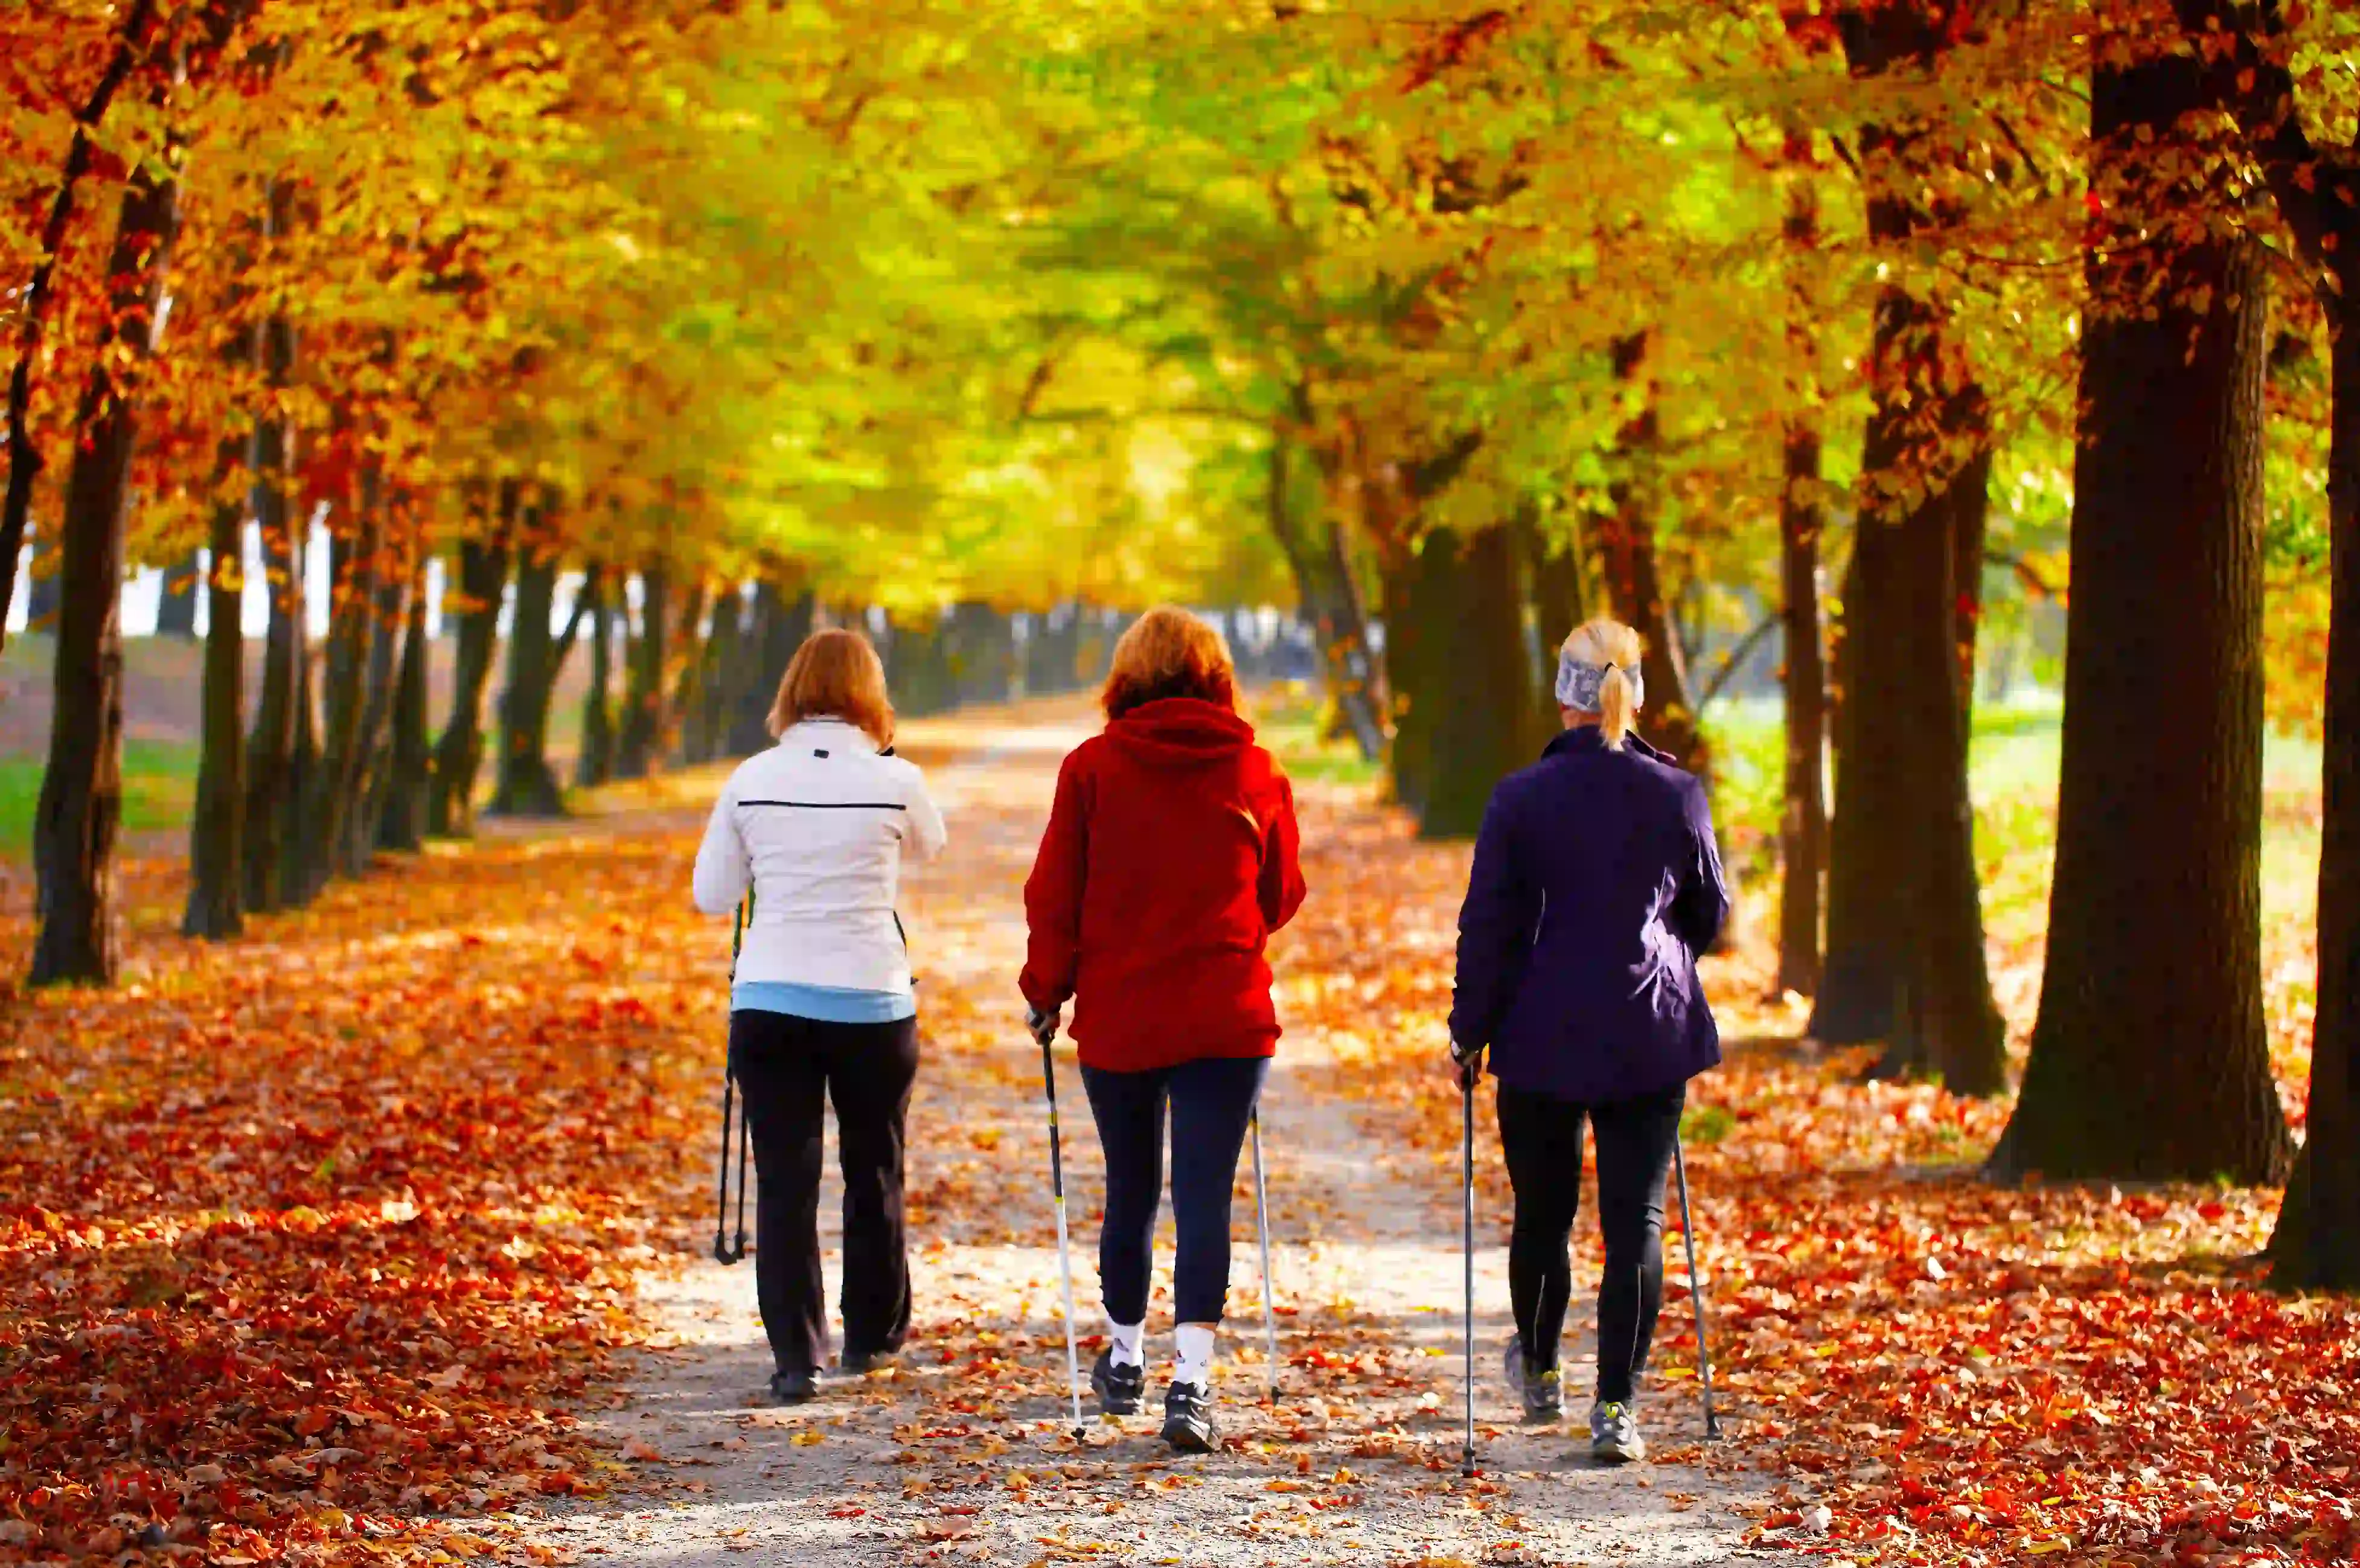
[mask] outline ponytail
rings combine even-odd
[[[1610,664],[1605,670],[1599,687],[1600,727],[1605,745],[1611,750],[1621,751],[1634,723],[1636,708],[1631,682],[1619,666]]]
[[[1611,750],[1621,751],[1644,702],[1641,639],[1632,628],[1601,617],[1575,629],[1561,646],[1556,694],[1559,705],[1569,711],[1596,717],[1604,744]]]

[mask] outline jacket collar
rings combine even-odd
[[[1544,758],[1568,754],[1604,754],[1607,751],[1601,728],[1593,724],[1582,724],[1565,730],[1550,740],[1544,751]],[[1654,761],[1671,763],[1675,761],[1666,753],[1649,744],[1633,732],[1625,736],[1625,749]]]

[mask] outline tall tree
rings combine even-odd
[[[1616,617],[1638,631],[1645,650],[1643,667],[1645,706],[1639,721],[1644,736],[1690,772],[1709,775],[1710,758],[1689,690],[1686,653],[1670,611],[1657,549],[1658,464],[1662,441],[1658,395],[1649,360],[1652,329],[1618,336],[1609,354],[1615,380],[1626,399],[1626,417],[1618,434],[1614,457],[1619,472],[1609,488],[1609,509],[1593,522],[1599,578]]]
[[[2224,17],[2239,27],[2240,115],[2277,202],[2315,277],[2331,331],[2331,399],[2328,484],[2331,602],[2323,721],[2323,815],[2317,906],[2317,980],[2307,1128],[2270,1245],[2274,1281],[2287,1288],[2360,1288],[2360,140],[2322,148],[2306,131],[2295,97],[2284,16],[2273,0]]]
[[[179,147],[171,146],[160,159],[142,159],[123,197],[108,267],[108,317],[76,411],[79,437],[69,475],[60,529],[60,601],[49,752],[36,817],[34,842],[39,925],[30,970],[32,983],[114,981],[120,954],[114,846],[120,820],[123,704],[120,586],[126,561],[124,517],[138,421],[140,376],[154,349],[173,237],[178,225]]]
[[[427,832],[436,837],[465,837],[473,832],[475,791],[483,751],[482,703],[497,649],[497,626],[509,575],[511,547],[521,489],[517,480],[504,480],[499,484],[497,513],[488,538],[463,540],[459,550],[457,595],[446,609],[457,621],[453,705],[435,751]]]
[[[1958,652],[1974,635],[1967,586],[1960,581],[1961,550],[1972,551],[1978,574],[1991,464],[1988,400],[1951,330],[1950,306],[1899,265],[1914,247],[1939,242],[1963,221],[1967,161],[1939,121],[1905,114],[1859,134],[1870,238],[1894,261],[1876,297],[1868,364],[1872,407],[1863,439],[1859,516],[1845,583],[1825,970],[1810,1030],[1823,1041],[1886,1040],[1884,1074],[1936,1073],[1957,1092],[1989,1095],[2005,1088],[2005,1029],[1989,988],[1966,765],[1972,681]],[[1936,71],[1957,39],[1954,12],[1930,0],[1846,9],[1838,18],[1848,67],[1855,81]]]
[[[217,500],[211,520],[207,584],[209,621],[204,650],[201,763],[191,834],[191,888],[182,924],[183,935],[224,940],[243,931],[244,739],[245,642],[242,625],[244,504]]]
[[[1992,1161],[1996,1170],[2083,1178],[2281,1179],[2292,1151],[2269,1069],[2261,1003],[2258,916],[2262,733],[2261,559],[2265,281],[2257,245],[2239,235],[2212,126],[2235,103],[2236,61],[2205,48],[2201,27],[2169,38],[2101,35],[2091,92],[2092,220],[2083,263],[2092,305],[2083,332],[2057,850],[2041,1004],[2019,1102]]]

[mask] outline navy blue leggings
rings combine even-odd
[[[1218,1323],[1224,1315],[1228,1283],[1232,1190],[1249,1122],[1268,1068],[1268,1058],[1207,1058],[1160,1069],[1127,1073],[1082,1066],[1082,1078],[1106,1157],[1107,1192],[1099,1250],[1103,1305],[1113,1321],[1131,1325],[1145,1321],[1150,1282],[1153,1238],[1162,1194],[1164,1107],[1170,1106],[1172,1157],[1171,1187],[1177,1231],[1174,1296],[1175,1323]]]

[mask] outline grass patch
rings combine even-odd
[[[200,758],[198,746],[174,741],[132,740],[124,744],[122,831],[135,833],[186,828],[191,817]],[[0,855],[21,858],[28,854],[46,762],[44,758],[17,756],[0,758]]]

